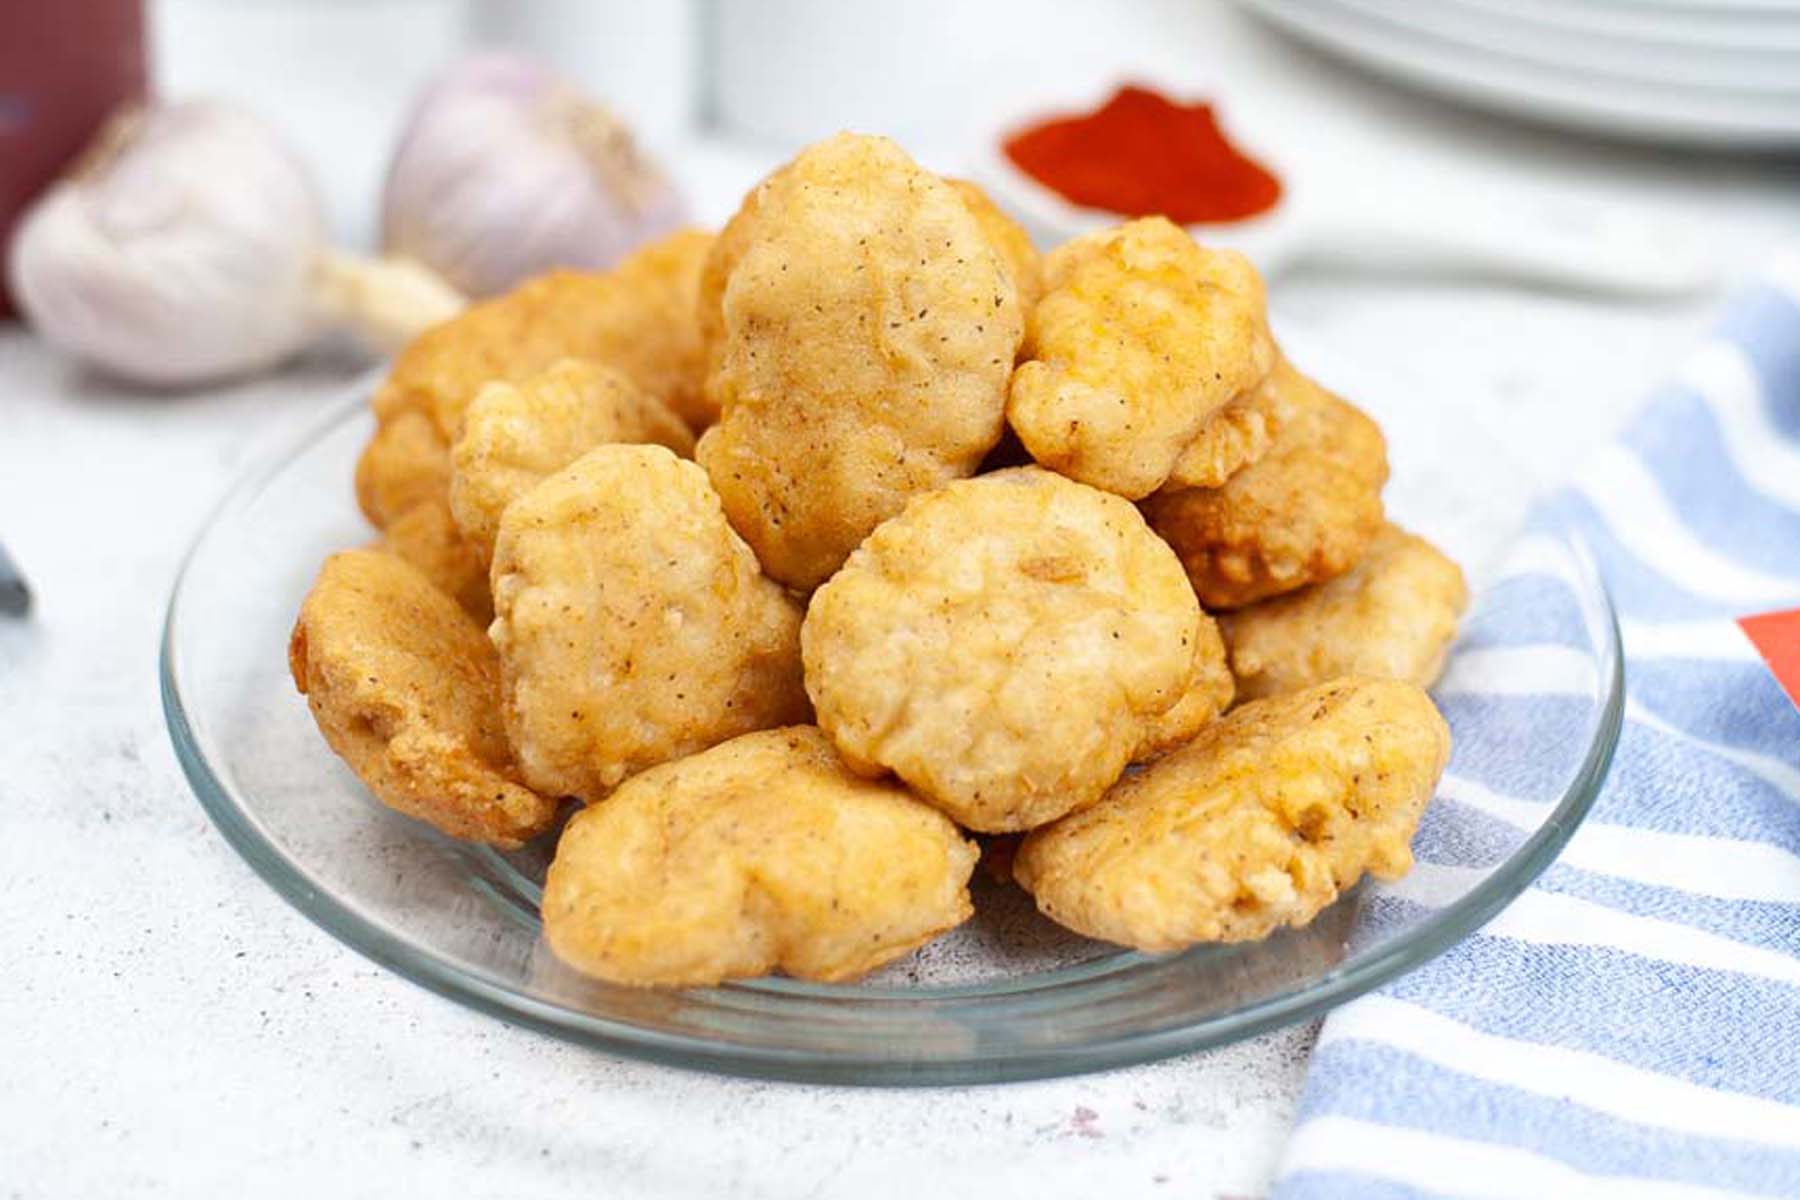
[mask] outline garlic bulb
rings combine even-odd
[[[321,203],[305,169],[270,128],[249,114],[216,102],[194,101],[123,112],[112,120],[86,154],[36,202],[15,231],[9,266],[12,289],[34,330],[59,349],[134,382],[165,386],[199,383],[249,372],[279,363],[329,328],[348,325],[387,345],[457,311],[462,299],[438,280],[419,281],[417,269],[353,262],[329,250]]]
[[[383,202],[383,247],[386,253],[416,258],[469,296],[491,295],[552,267],[608,268],[642,242],[672,230],[685,222],[685,207],[662,172],[638,148],[629,131],[605,109],[552,72],[525,58],[483,53],[447,71],[422,95],[391,162]]]

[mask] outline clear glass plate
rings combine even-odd
[[[1158,959],[1077,938],[1038,916],[1024,893],[976,874],[977,916],[966,925],[857,985],[821,985],[779,978],[687,991],[632,990],[593,982],[564,969],[542,946],[536,909],[551,838],[512,855],[457,843],[378,805],[326,747],[288,676],[285,650],[290,624],[322,558],[370,537],[350,495],[352,464],[371,427],[360,388],[267,465],[251,472],[231,491],[200,536],[175,586],[160,663],[163,701],[176,752],[200,800],[229,841],[272,886],[315,922],[368,957],[435,991],[515,1023],[623,1054],[740,1074],[857,1083],[904,1084],[995,1081],[1107,1068],[1228,1042],[1316,1015],[1423,962],[1474,930],[1525,887],[1553,859],[1591,804],[1611,759],[1623,706],[1619,638],[1608,595],[1578,547],[1566,547],[1556,572],[1581,633],[1566,650],[1589,665],[1547,737],[1543,721],[1508,720],[1482,705],[1447,704],[1459,762],[1530,762],[1515,797],[1533,802],[1542,819],[1517,829],[1493,866],[1459,871],[1435,887],[1433,905],[1384,906],[1381,921],[1356,922],[1373,889],[1357,888],[1305,929],[1282,932],[1260,943],[1202,948]],[[1390,498],[1398,512],[1458,548],[1455,531],[1432,527],[1449,488],[1478,486],[1439,466],[1408,473],[1402,436]],[[1465,640],[1497,621],[1529,619],[1545,595],[1511,576],[1480,590]],[[1427,820],[1433,837],[1455,839],[1459,808],[1439,803]],[[1419,415],[1414,427],[1446,435],[1443,410]]]

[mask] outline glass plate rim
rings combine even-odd
[[[1533,882],[1551,864],[1590,810],[1610,769],[1624,720],[1624,657],[1615,604],[1590,555],[1577,539],[1567,543],[1576,565],[1598,606],[1599,678],[1605,693],[1593,737],[1569,785],[1540,826],[1490,876],[1389,946],[1311,983],[1252,1005],[1160,1029],[1118,1034],[1073,1045],[915,1059],[746,1043],[664,1032],[560,1005],[423,951],[309,884],[306,870],[263,835],[208,759],[182,699],[176,632],[190,569],[228,512],[255,497],[281,469],[366,406],[373,373],[347,385],[346,396],[246,466],[206,515],[177,570],[163,621],[158,662],[159,694],[175,755],[201,806],[227,842],[276,893],[332,938],[418,986],[511,1024],[606,1052],[690,1070],[711,1070],[744,1077],[863,1086],[926,1086],[1027,1080],[1114,1069],[1218,1046],[1318,1016],[1431,960],[1474,932]],[[919,1000],[954,1009],[959,1000],[980,999],[953,988],[924,992]],[[817,1002],[830,992],[808,988],[790,999]],[[1000,1006],[1009,1003],[1003,990],[992,997]]]

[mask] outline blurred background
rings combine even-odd
[[[320,172],[341,235],[368,237],[383,165],[420,86],[473,45],[522,49],[563,71],[624,116],[647,143],[671,156],[706,221],[727,217],[743,185],[773,158],[842,127],[887,133],[934,166],[954,171],[988,148],[998,123],[1039,109],[1088,103],[1121,78],[1147,79],[1181,95],[1216,98],[1230,115],[1267,137],[1267,153],[1300,153],[1343,172],[1337,186],[1394,192],[1437,184],[1583,186],[1624,194],[1653,185],[1671,205],[1711,206],[1726,241],[1756,243],[1755,232],[1728,237],[1734,215],[1761,207],[1734,185],[1759,179],[1800,186],[1800,158],[1781,166],[1731,157],[1734,150],[1793,155],[1800,147],[1800,8],[1750,0],[1467,0],[1421,6],[1401,0],[983,0],[911,0],[903,4],[834,3],[829,0],[678,0],[656,5],[593,0],[149,0],[147,33],[153,82],[165,96],[233,96],[280,124]],[[1512,115],[1513,121],[1470,119],[1477,110]],[[1783,216],[1795,216],[1800,197],[1790,192]]]

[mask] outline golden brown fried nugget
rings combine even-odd
[[[947,177],[944,181],[956,190],[1005,264],[1013,280],[1021,311],[1027,323],[1043,290],[1042,259],[1029,234],[997,206],[983,189],[972,181]]]
[[[1337,576],[1353,567],[1384,523],[1380,491],[1388,476],[1385,442],[1377,425],[1359,410],[1296,373],[1287,399],[1291,418],[1266,455],[1218,488],[1158,492],[1141,506],[1152,527],[1176,550],[1201,601],[1208,609],[1234,608]]]
[[[405,410],[429,414],[447,445],[460,434],[463,412],[484,385],[497,379],[517,383],[569,357],[606,363],[628,375],[637,386],[698,426],[709,420],[711,411],[701,394],[701,350],[695,313],[699,271],[712,237],[691,229],[647,245],[604,274],[557,270],[528,281],[504,295],[479,303],[419,336],[400,355],[373,402],[384,423]]]
[[[703,384],[712,379],[719,369],[725,353],[726,331],[723,306],[725,291],[731,275],[758,228],[763,197],[772,189],[785,170],[785,166],[771,173],[746,193],[737,210],[716,236],[703,261],[698,284],[696,322],[703,349]],[[706,389],[716,420],[717,404],[709,384]]]
[[[1391,880],[1411,868],[1410,839],[1449,757],[1449,730],[1427,696],[1411,683],[1349,677],[1290,695],[1244,704],[1175,752],[1120,782],[1101,802],[1028,836],[1016,856],[1014,874],[1047,916],[1080,933],[1151,952],[1170,952],[1198,942],[1256,940],[1285,925],[1303,926],[1366,872]]]
[[[1073,478],[1137,500],[1165,483],[1182,454],[1213,417],[1238,395],[1256,387],[1272,366],[1274,351],[1266,323],[1262,283],[1246,259],[1231,251],[1208,251],[1165,218],[1155,216],[1078,238],[1049,253],[1044,264],[1045,292],[1034,310],[1022,361],[1011,382],[1006,418],[1038,462]]]
[[[624,371],[642,391],[661,401],[696,432],[715,422],[719,411],[705,396],[703,351],[696,316],[700,272],[714,237],[705,230],[689,229],[652,243],[625,259],[607,276],[613,285],[604,319],[617,327],[607,348],[585,356]]]
[[[610,445],[596,448],[506,508],[491,568],[496,618],[489,632],[502,658],[502,712],[525,779],[541,791],[598,800],[630,774],[755,730],[806,719],[798,649],[799,605],[763,574],[749,549],[730,528],[703,471],[660,446]]]
[[[1202,613],[1196,638],[1193,672],[1187,689],[1172,707],[1148,722],[1132,760],[1139,762],[1158,757],[1187,742],[1201,729],[1219,717],[1233,702],[1236,685],[1227,660],[1226,649],[1218,623]]]
[[[702,753],[646,771],[573,818],[562,835],[545,884],[542,907],[546,939],[559,958],[586,974],[625,985],[702,985],[779,970],[809,980],[844,980],[866,973],[967,919],[972,911],[967,885],[978,854],[947,819],[894,784],[862,780],[846,770],[817,728],[800,726],[745,735]]]
[[[462,432],[453,447],[449,502],[459,527],[485,561],[490,555],[503,511],[512,502],[595,446],[616,443],[649,443],[662,445],[681,455],[691,455],[694,438],[684,422],[659,400],[639,390],[624,373],[591,361],[567,359],[517,384],[496,381],[483,388],[465,412]]]
[[[424,575],[440,591],[454,599],[484,628],[493,615],[486,559],[462,534],[443,496],[437,496],[420,503],[390,523],[372,548],[400,557]]]
[[[380,422],[357,462],[354,483],[360,509],[375,527],[384,528],[413,508],[428,501],[443,501],[447,494],[450,471],[450,448],[430,417],[419,411],[406,411]]]
[[[844,134],[812,146],[760,187],[723,295],[723,353],[707,385],[723,416],[696,449],[730,517],[774,579],[807,590],[827,578],[873,527],[902,508],[909,497],[970,473],[1000,435],[1006,382],[1023,329],[1011,274],[956,191],[916,165],[890,140]]]
[[[724,342],[723,296],[729,276],[750,240],[760,207],[760,200],[779,171],[746,194],[737,212],[719,233],[708,254],[700,276],[698,324],[706,355],[706,377],[710,377],[723,357]],[[1041,257],[1027,232],[999,209],[979,186],[967,180],[946,177],[945,182],[956,190],[1012,276],[1023,319],[1027,319],[1042,290]]]
[[[520,785],[502,728],[498,708],[498,663],[492,646],[473,620],[414,569],[393,555],[350,550],[328,558],[301,609],[289,646],[290,670],[327,742],[381,801],[452,836],[511,847],[548,829],[557,805]]]
[[[1382,529],[1355,568],[1335,579],[1225,614],[1220,620],[1241,697],[1248,699],[1294,691],[1343,675],[1397,678],[1428,688],[1438,677],[1470,596],[1461,569],[1427,541],[1390,524]]]
[[[1237,396],[1206,421],[1192,442],[1182,451],[1163,486],[1168,490],[1197,487],[1218,487],[1243,468],[1261,459],[1279,435],[1288,411],[1282,400],[1284,386],[1291,386],[1293,369],[1278,353],[1275,365],[1259,386]]]
[[[964,826],[984,833],[1033,828],[1094,800],[1116,780],[1155,720],[1182,696],[1192,680],[1201,613],[1174,557],[1127,501],[1032,466],[963,480],[913,500],[899,516],[881,525],[812,600],[801,635],[807,682],[821,724],[854,767],[890,769]]]

